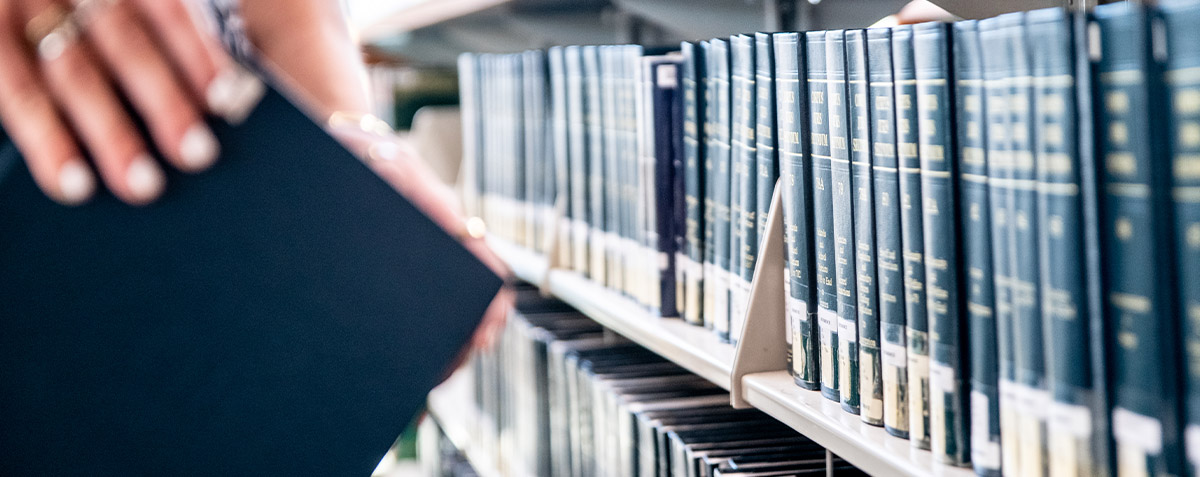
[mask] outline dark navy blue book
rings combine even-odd
[[[684,182],[684,211],[685,223],[683,252],[675,264],[682,273],[683,288],[682,313],[685,320],[696,325],[702,325],[702,265],[705,261],[705,239],[708,235],[708,197],[704,187],[706,170],[705,143],[702,127],[706,120],[705,57],[701,46],[691,42],[683,42],[680,47],[683,58],[681,81],[683,113],[683,128],[682,143]]]
[[[855,415],[859,413],[856,273],[854,250],[852,197],[854,193],[850,168],[849,133],[845,52],[845,30],[832,30],[826,33],[826,59],[828,119],[830,150],[830,194],[832,199],[834,268],[835,308],[837,315],[837,355],[839,375],[838,385],[842,409]]]
[[[778,131],[780,182],[785,233],[785,264],[788,278],[785,282],[786,296],[786,317],[788,326],[790,369],[795,381],[800,387],[811,390],[819,389],[817,333],[813,317],[816,303],[816,289],[813,251],[812,218],[811,158],[809,154],[809,99],[805,71],[807,63],[802,33],[785,32],[774,34],[775,77]]]
[[[1062,470],[1064,475],[1083,476],[1098,475],[1094,465],[1094,429],[1081,423],[1097,420],[1092,405],[1094,400],[1092,368],[1078,364],[1090,362],[1092,344],[1088,317],[1087,278],[1084,227],[1078,122],[1075,65],[1076,42],[1072,15],[1063,9],[1052,8],[1028,12],[1026,16],[1028,41],[1036,53],[1030,56],[1033,85],[1034,129],[1039,132],[1034,139],[1037,192],[1037,227],[1040,261],[1040,309],[1043,322],[1047,387],[1053,401],[1047,412],[1047,441],[1050,448],[1071,448],[1072,452],[1048,452],[1048,467]]]
[[[921,174],[919,150],[920,127],[917,112],[917,97],[912,26],[903,25],[892,29],[892,48],[895,89],[900,200],[900,217],[905,283],[906,330],[909,418],[909,437],[916,448],[929,449],[929,356],[928,323],[925,299],[925,281]]]
[[[757,249],[763,241],[770,207],[779,173],[776,130],[777,122],[775,91],[775,64],[774,60],[772,34],[760,32],[755,34],[755,77],[756,131],[755,135],[756,143],[757,164],[756,206],[755,211],[757,235],[755,247]]]
[[[729,41],[718,38],[710,41],[710,60],[713,66],[712,86],[715,111],[712,122],[716,130],[714,136],[714,192],[713,197],[716,215],[714,234],[713,303],[713,327],[718,337],[728,340],[730,331],[730,307],[731,259],[730,255],[733,224],[731,220],[730,206],[731,192],[730,187],[733,174],[730,145],[731,135],[731,117],[730,54]]]
[[[857,289],[857,309],[859,360],[860,415],[863,421],[873,426],[884,426],[884,408],[878,309],[875,241],[874,190],[872,167],[872,120],[880,114],[871,110],[870,89],[867,61],[868,36],[866,30],[848,30],[846,34],[846,57],[848,92],[847,100],[850,110],[850,145],[853,192],[852,197],[855,270]]]
[[[830,151],[828,113],[828,92],[826,31],[805,32],[807,60],[806,80],[808,87],[810,110],[810,147],[813,199],[813,236],[817,289],[818,342],[820,347],[819,366],[822,395],[828,399],[840,402],[837,351],[837,320],[836,305],[837,301],[834,270],[833,215],[831,188]]]
[[[1151,31],[1152,13],[1144,6],[1127,2],[1098,6],[1093,13],[1100,32],[1097,94],[1103,101],[1096,130],[1103,132],[1098,153],[1104,160],[1101,189],[1106,314],[1113,322],[1112,423],[1119,468],[1154,475],[1180,475],[1183,471],[1181,440],[1180,372],[1172,363],[1180,363],[1178,299],[1172,271],[1175,261],[1173,248],[1162,246],[1171,242],[1171,167],[1168,130],[1161,77],[1162,44],[1153,44],[1163,39]]]
[[[755,55],[754,38],[745,34],[731,37],[731,85],[732,111],[731,162],[732,166],[731,199],[731,222],[730,341],[736,344],[740,339],[748,304],[750,285],[757,254],[757,222],[755,214],[757,203],[757,174],[755,174],[757,158],[755,131],[756,127],[755,86]]]
[[[1016,424],[1016,403],[1013,394],[1015,379],[1013,360],[1012,318],[1010,293],[1011,271],[1009,256],[1009,230],[1013,221],[1009,220],[1008,205],[1011,194],[1011,148],[1008,107],[1012,57],[1010,44],[1007,38],[1015,33],[1023,18],[1020,14],[1009,14],[980,21],[979,28],[985,95],[985,137],[987,150],[988,202],[990,207],[994,313],[996,328],[998,374],[997,385],[1000,415],[1001,455],[1001,468],[1018,469],[1018,434]]]
[[[965,381],[967,369],[965,295],[963,288],[958,194],[955,101],[953,83],[953,51],[950,25],[942,22],[929,22],[914,26],[914,58],[918,101],[917,108],[922,130],[919,141],[924,238],[924,258],[930,353],[929,400],[931,450],[936,462],[963,467],[969,463],[969,440],[968,395]]]
[[[891,435],[907,439],[909,424],[908,414],[904,279],[901,244],[898,174],[892,54],[890,28],[873,28],[868,30],[868,70],[870,90],[869,104],[874,117],[874,126],[871,130],[872,150],[872,166],[877,267],[878,310],[881,342],[881,358],[884,410],[884,428]]]
[[[719,155],[717,144],[717,114],[715,62],[710,41],[701,41],[700,46],[704,61],[703,79],[701,83],[703,90],[703,118],[701,134],[703,138],[704,162],[703,178],[704,236],[704,261],[701,269],[702,281],[701,296],[702,294],[701,319],[706,329],[714,329],[715,315],[716,253],[717,215],[717,206],[715,198],[719,167],[716,160]]]
[[[953,43],[955,78],[955,102],[957,119],[959,206],[958,217],[962,225],[962,265],[965,269],[964,288],[966,295],[966,323],[970,334],[968,343],[970,352],[971,459],[975,474],[986,477],[998,477],[1000,473],[1000,441],[996,346],[990,215],[987,178],[987,162],[986,111],[981,48],[977,21],[955,22]]]
[[[158,202],[143,208],[128,207],[103,190],[87,205],[69,209],[50,202],[35,185],[12,144],[0,147],[0,309],[4,309],[0,346],[5,391],[0,396],[1,473],[5,475],[369,475],[463,347],[501,281],[451,237],[279,94],[271,90],[241,126],[213,125],[224,155],[211,171],[192,177],[168,171],[169,188]]]
[[[1183,327],[1181,335],[1185,367],[1184,396],[1185,448],[1196,448],[1200,443],[1200,288],[1194,285],[1200,282],[1200,172],[1200,145],[1196,134],[1200,129],[1200,50],[1200,3],[1174,1],[1161,4],[1166,34],[1167,61],[1165,75],[1168,99],[1165,104],[1171,105],[1171,142],[1174,231],[1177,266],[1179,320]],[[1188,453],[1188,472],[1200,472],[1200,455]]]
[[[654,205],[651,213],[654,220],[650,221],[656,228],[656,245],[654,265],[658,267],[657,282],[649,285],[658,287],[658,311],[660,316],[669,317],[680,316],[676,307],[675,261],[677,248],[675,230],[677,226],[673,218],[680,216],[676,198],[682,198],[677,193],[677,163],[678,153],[676,139],[682,136],[682,102],[679,96],[682,59],[672,55],[646,60],[648,77],[644,78],[651,85],[652,117],[646,118],[652,122],[654,154],[653,174],[650,181],[653,192]]]

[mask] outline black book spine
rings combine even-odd
[[[755,62],[756,148],[756,171],[755,242],[751,244],[751,250],[757,258],[764,237],[769,211],[779,173],[779,167],[777,151],[777,119],[775,89],[775,64],[774,60],[772,34],[759,32],[755,36]],[[750,281],[755,267],[753,263],[750,268],[751,274]]]
[[[682,150],[683,154],[685,223],[685,253],[680,255],[677,266],[682,272],[683,286],[683,316],[691,324],[702,325],[702,267],[705,252],[706,206],[701,201],[708,198],[704,191],[705,153],[703,132],[700,127],[705,122],[704,61],[704,54],[696,43],[684,42],[680,45],[683,56],[682,74],[683,134]]]
[[[909,437],[915,447],[929,449],[929,355],[928,320],[925,299],[924,243],[919,146],[920,130],[917,107],[917,91],[913,51],[913,34],[911,26],[900,26],[893,29],[892,46],[895,87],[900,199],[900,212],[905,280],[906,334],[910,432]]]
[[[856,268],[859,363],[860,414],[863,421],[873,426],[883,426],[884,412],[877,286],[873,173],[872,121],[876,114],[870,107],[870,89],[867,65],[867,52],[868,42],[866,30],[852,30],[846,32],[846,53],[848,92],[847,100],[850,106],[850,142],[853,191],[852,198],[854,243],[853,250]]]
[[[826,34],[827,94],[831,173],[831,193],[833,207],[834,271],[838,328],[838,359],[840,399],[844,410],[853,414],[859,414],[859,386],[857,328],[857,289],[855,272],[854,241],[852,199],[854,192],[851,173],[849,143],[849,113],[845,52],[845,30],[832,30]]]
[[[606,170],[605,149],[607,145],[604,133],[604,115],[602,109],[605,104],[603,99],[598,47],[593,46],[585,46],[580,48],[581,59],[580,63],[582,75],[581,79],[583,86],[579,91],[582,95],[584,129],[586,130],[582,143],[586,145],[586,155],[580,172],[586,175],[586,181],[581,193],[586,205],[586,219],[588,223],[588,243],[587,247],[589,258],[588,271],[591,279],[604,286],[609,283],[607,271],[607,247],[605,241],[609,225],[607,221],[609,211],[605,184]]]
[[[1071,15],[1060,9],[1044,9],[1027,13],[1027,39],[1037,54],[1031,54],[1034,110],[1034,129],[1038,131],[1034,145],[1037,191],[1037,225],[1040,259],[1040,309],[1043,321],[1047,386],[1052,398],[1047,414],[1048,467],[1073,476],[1093,475],[1093,436],[1091,422],[1095,420],[1092,407],[1093,391],[1091,367],[1078,365],[1089,361],[1091,343],[1086,308],[1084,241],[1076,109],[1073,24]],[[1055,449],[1071,449],[1060,453]]]
[[[895,91],[893,77],[891,30],[884,28],[867,29],[868,57],[867,65],[870,83],[869,102],[874,121],[871,131],[876,253],[877,265],[878,312],[880,326],[884,416],[884,427],[888,434],[907,439],[909,426],[908,412],[904,287],[903,283],[902,240],[900,221],[896,124]]]
[[[812,219],[811,158],[808,154],[809,147],[808,114],[809,100],[805,74],[806,56],[801,33],[788,32],[774,34],[775,74],[779,154],[785,239],[786,278],[785,282],[790,368],[796,384],[803,388],[812,390],[819,389],[817,336],[812,311],[816,302],[815,270],[812,243]]]
[[[713,123],[716,129],[714,144],[715,153],[714,162],[714,200],[716,215],[713,302],[713,328],[720,339],[728,340],[730,331],[729,292],[731,261],[730,252],[731,248],[732,226],[730,211],[730,188],[732,172],[730,141],[731,133],[729,41],[717,38],[710,41],[714,71],[712,83],[716,105]]]
[[[1010,286],[1012,269],[1008,252],[1010,240],[1009,229],[1014,221],[1009,219],[1008,205],[1011,194],[1011,137],[1009,119],[1009,79],[1012,74],[1012,61],[1011,46],[1007,38],[1013,34],[1014,25],[1019,25],[1022,19],[1021,14],[1009,14],[980,21],[979,25],[985,92],[985,137],[987,148],[988,199],[990,207],[994,312],[996,327],[998,374],[997,386],[1000,412],[1001,469],[1019,469],[1017,429],[1016,424],[1016,403],[1013,394],[1015,379],[1013,360],[1013,330]]]
[[[681,63],[676,59],[656,61],[648,79],[654,84],[653,109],[655,162],[653,184],[656,206],[653,224],[657,229],[657,260],[653,261],[658,265],[659,312],[661,316],[678,316],[675,293],[676,242],[675,237],[676,197],[676,165],[677,159],[675,139],[682,134],[682,105],[678,97]]]
[[[701,134],[703,141],[703,180],[704,260],[701,272],[703,279],[701,293],[702,297],[701,318],[705,328],[714,329],[716,310],[715,301],[716,293],[715,286],[717,282],[716,259],[717,208],[715,198],[718,168],[716,159],[719,155],[717,146],[716,105],[715,58],[709,41],[701,41],[700,46],[703,59],[703,80],[699,83],[703,89],[703,121],[699,123],[702,127]]]
[[[1009,103],[1011,175],[1008,215],[1013,224],[1010,228],[1009,259],[1012,268],[1010,286],[1012,306],[1018,429],[1020,436],[1020,471],[1029,475],[1040,475],[1046,472],[1046,412],[1051,400],[1046,386],[1044,344],[1038,285],[1039,264],[1038,251],[1037,228],[1036,176],[1033,147],[1037,134],[1033,120],[1033,91],[1029,58],[1034,55],[1027,37],[1026,22],[1015,26],[1016,33],[1009,37],[1013,56],[1012,73],[1009,83]]]
[[[807,48],[807,80],[810,103],[810,141],[812,162],[813,218],[813,233],[817,287],[818,342],[820,347],[819,365],[822,396],[840,403],[838,365],[836,296],[833,232],[833,213],[831,187],[829,124],[826,118],[829,112],[827,99],[828,91],[826,32],[819,31],[805,33]]]
[[[953,74],[952,38],[949,24],[931,22],[914,26],[914,39],[919,118],[922,126],[919,144],[920,148],[927,302],[930,337],[930,438],[935,461],[950,465],[963,466],[969,463],[968,398],[964,381],[967,370],[965,297],[962,287],[961,253],[957,171]]]
[[[1163,3],[1163,20],[1165,25],[1168,56],[1165,75],[1169,98],[1166,103],[1171,109],[1171,140],[1172,174],[1171,179],[1174,219],[1174,239],[1177,252],[1177,279],[1180,284],[1194,284],[1179,287],[1178,304],[1183,328],[1181,332],[1185,382],[1184,409],[1186,449],[1200,447],[1200,287],[1195,286],[1200,280],[1200,73],[1200,28],[1200,5],[1188,2]],[[1188,452],[1188,471],[1200,472],[1200,455]]]
[[[1176,367],[1166,363],[1179,363],[1177,298],[1172,271],[1175,263],[1173,247],[1162,247],[1171,241],[1171,165],[1166,147],[1169,141],[1162,94],[1160,56],[1163,46],[1152,32],[1151,12],[1143,4],[1119,3],[1097,7],[1094,12],[1101,38],[1098,66],[1098,97],[1103,100],[1098,130],[1103,132],[1100,153],[1103,158],[1102,193],[1102,243],[1105,255],[1106,315],[1112,318],[1114,351],[1112,428],[1116,442],[1117,468],[1154,475],[1179,475],[1183,470],[1180,442],[1180,376]]]
[[[1000,473],[1000,439],[998,390],[997,386],[998,366],[996,351],[990,215],[987,184],[987,144],[985,130],[986,113],[984,99],[982,60],[977,21],[962,21],[954,24],[955,103],[957,119],[959,203],[958,217],[962,225],[962,265],[965,269],[964,288],[966,295],[966,312],[970,354],[971,460],[977,476],[998,477]]]
[[[754,37],[747,35],[737,35],[731,38],[732,52],[733,124],[732,157],[734,171],[733,194],[731,205],[732,218],[736,232],[731,251],[731,266],[736,274],[731,281],[730,303],[731,317],[730,340],[736,344],[740,339],[747,309],[750,285],[757,254],[757,221],[756,217],[757,199],[757,176],[754,172],[757,168],[755,84],[756,65]]]

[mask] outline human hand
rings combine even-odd
[[[165,188],[165,176],[135,124],[144,122],[154,147],[177,169],[194,173],[210,167],[219,155],[219,145],[204,121],[205,114],[213,113],[231,122],[240,122],[260,96],[264,85],[229,59],[211,36],[200,30],[183,0],[2,0],[0,4],[0,100],[0,123],[21,151],[36,182],[47,195],[62,204],[73,205],[87,201],[97,188],[96,173],[119,199],[137,206],[155,200]],[[122,99],[129,101],[130,111],[123,105]]]

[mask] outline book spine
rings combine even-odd
[[[775,69],[772,34],[759,32],[755,36],[755,60],[756,148],[756,178],[755,235],[756,239],[751,248],[756,258],[760,253],[760,247],[764,239],[769,211],[779,173],[777,146],[777,118],[775,92]],[[755,265],[750,266],[751,278]]]
[[[607,287],[624,292],[623,277],[619,262],[624,244],[620,233],[623,229],[619,193],[621,170],[616,160],[623,152],[619,145],[616,122],[618,113],[616,93],[617,71],[612,46],[599,46],[597,50],[599,61],[599,83],[601,90],[601,110],[602,136],[604,144],[602,160],[604,164],[602,181],[597,185],[602,188],[604,200],[605,226],[604,235],[606,276],[608,280]]]
[[[658,238],[653,225],[655,210],[654,202],[651,197],[654,187],[653,160],[638,161],[637,146],[638,129],[636,118],[636,96],[643,83],[642,73],[649,73],[640,67],[642,55],[641,47],[636,45],[624,45],[618,51],[618,58],[622,67],[622,83],[624,114],[621,126],[626,162],[626,178],[623,198],[627,215],[627,234],[629,238],[629,250],[625,260],[626,273],[633,278],[628,281],[632,296],[636,297],[656,315],[661,314],[662,307],[657,278],[660,269],[655,244]],[[652,113],[647,112],[646,117],[652,117]],[[646,158],[652,158],[652,154],[647,154]]]
[[[817,305],[820,383],[822,395],[828,399],[840,402],[838,366],[836,295],[834,268],[833,217],[832,198],[830,189],[831,171],[827,96],[828,90],[826,32],[819,31],[805,33],[807,51],[807,80],[810,103],[810,142],[812,162],[813,218],[813,236],[817,285]]]
[[[571,184],[575,159],[572,155],[573,144],[571,142],[575,125],[571,123],[570,100],[566,47],[552,47],[548,53],[548,58],[550,71],[553,144],[552,151],[555,164],[555,199],[554,206],[558,212],[559,219],[557,224],[555,246],[557,250],[557,262],[569,268],[578,270],[576,261],[574,227],[578,220],[574,213],[574,192]]]
[[[1200,449],[1200,288],[1181,285],[1200,283],[1200,73],[1200,31],[1196,27],[1200,22],[1200,5],[1181,3],[1165,3],[1163,15],[1168,56],[1165,75],[1168,99],[1165,103],[1170,108],[1172,173],[1171,182],[1174,219],[1174,241],[1177,252],[1178,309],[1180,318],[1184,369],[1184,428],[1185,449]],[[1200,472],[1200,453],[1188,451],[1188,472]]]
[[[479,182],[481,178],[483,142],[482,113],[480,94],[479,57],[472,53],[462,53],[457,58],[457,69],[459,81],[460,101],[462,110],[461,119],[463,134],[462,152],[463,164],[463,195],[464,211],[468,214],[475,216],[483,215],[479,204],[482,188]],[[3,132],[0,132],[0,140],[8,141]]]
[[[1009,238],[1010,291],[1012,320],[1017,424],[1021,448],[1019,452],[1020,472],[1026,475],[1044,475],[1046,471],[1046,411],[1051,401],[1046,385],[1042,319],[1039,308],[1038,271],[1039,265],[1038,250],[1037,229],[1036,174],[1032,147],[1037,136],[1033,120],[1033,93],[1030,64],[1031,51],[1027,36],[1026,20],[1012,27],[1013,34],[1008,37],[1013,58],[1009,88],[1010,160],[1011,174],[1008,216],[1012,223],[1008,230]]]
[[[716,107],[713,122],[715,128],[714,201],[716,214],[714,272],[714,310],[713,329],[721,339],[728,340],[730,328],[729,300],[731,233],[732,225],[730,213],[730,188],[732,172],[730,142],[731,126],[730,95],[729,44],[727,40],[718,38],[710,41],[714,69],[712,82]]]
[[[681,63],[674,60],[664,60],[655,64],[650,79],[655,86],[654,92],[655,152],[656,157],[654,183],[656,191],[655,200],[658,205],[651,225],[658,227],[657,263],[659,269],[658,284],[660,292],[659,307],[661,316],[678,316],[675,297],[675,269],[678,265],[675,261],[675,224],[672,218],[676,216],[676,152],[674,139],[682,134],[682,111],[678,99]]]
[[[703,189],[705,168],[704,143],[705,139],[701,127],[705,120],[704,112],[704,85],[701,79],[704,72],[704,56],[695,43],[683,42],[682,46],[683,58],[682,90],[683,98],[683,143],[685,222],[685,254],[680,255],[679,269],[683,271],[683,303],[684,317],[691,324],[702,325],[702,282],[703,278],[701,266],[705,255],[706,206],[701,201],[708,198]]]
[[[588,242],[587,247],[589,258],[588,271],[591,279],[601,285],[609,285],[607,266],[608,245],[606,241],[608,226],[607,219],[609,212],[605,184],[606,170],[605,149],[607,145],[604,134],[603,108],[605,103],[602,93],[601,77],[598,48],[594,46],[585,46],[580,48],[581,59],[580,64],[581,68],[583,117],[586,133],[581,143],[586,144],[585,164],[580,167],[581,171],[587,178],[585,187],[581,187],[582,198],[587,205],[586,216],[588,223]]]
[[[859,360],[860,415],[863,421],[873,426],[883,426],[884,413],[877,284],[873,177],[872,170],[872,121],[876,114],[871,110],[869,98],[871,94],[867,66],[867,30],[853,30],[846,33],[846,57],[848,92],[847,101],[850,107],[850,141],[853,190],[851,196],[853,215],[853,234],[855,239],[852,245],[855,266]]]
[[[838,350],[837,354],[839,374],[838,386],[843,410],[855,414],[859,413],[859,385],[857,327],[857,290],[855,269],[852,198],[854,192],[851,173],[849,143],[849,119],[844,30],[832,30],[826,34],[827,93],[830,152],[830,181],[833,211],[834,271],[838,328]]]
[[[523,158],[526,163],[525,170],[526,204],[523,212],[525,223],[525,234],[527,245],[531,250],[539,251],[541,246],[541,209],[545,200],[541,173],[546,160],[542,146],[547,135],[543,123],[546,97],[545,86],[544,52],[540,50],[528,50],[521,53],[519,57],[522,75],[523,117],[524,140],[523,145]]]
[[[1098,66],[1098,97],[1103,100],[1098,130],[1103,132],[1099,150],[1104,164],[1101,180],[1102,244],[1105,250],[1106,315],[1112,317],[1114,350],[1112,428],[1116,444],[1117,468],[1121,474],[1143,472],[1149,475],[1177,475],[1181,473],[1179,377],[1176,367],[1165,363],[1177,363],[1178,317],[1175,313],[1176,293],[1172,280],[1174,250],[1161,244],[1170,243],[1170,219],[1163,212],[1170,210],[1170,162],[1163,159],[1170,153],[1163,150],[1167,143],[1162,104],[1161,66],[1153,55],[1161,46],[1152,41],[1150,12],[1142,5],[1120,3],[1097,7],[1094,12],[1101,36]]]
[[[971,460],[977,476],[998,477],[1000,473],[1000,440],[996,350],[990,214],[987,184],[987,144],[985,130],[986,113],[984,99],[982,60],[977,21],[963,21],[954,23],[955,102],[957,119],[959,206],[958,217],[962,225],[962,262],[965,270],[964,285],[970,356]]]
[[[731,252],[732,268],[736,274],[731,283],[731,318],[730,341],[736,344],[740,339],[746,313],[750,286],[757,254],[757,221],[755,213],[757,205],[757,174],[755,174],[757,157],[755,86],[756,63],[755,59],[755,39],[748,35],[737,35],[731,38],[732,52],[733,126],[732,152],[734,171],[733,195],[731,203],[732,218],[736,232]]]
[[[703,90],[703,120],[699,123],[702,127],[701,136],[703,140],[703,178],[704,262],[701,273],[703,279],[701,292],[702,296],[701,318],[705,328],[714,329],[715,319],[715,286],[718,280],[716,266],[716,252],[717,210],[715,197],[718,167],[715,162],[718,155],[717,141],[716,106],[715,58],[709,41],[701,41],[700,46],[703,59],[703,79],[700,83]]]
[[[929,449],[929,356],[928,323],[925,295],[924,251],[920,161],[919,150],[920,126],[917,114],[917,91],[913,53],[913,35],[911,26],[901,26],[893,29],[892,46],[895,87],[900,200],[900,218],[905,279],[906,337],[910,431],[909,437],[915,447]]]
[[[969,463],[968,396],[964,382],[967,362],[965,326],[965,298],[962,286],[961,252],[956,152],[955,117],[953,78],[952,38],[949,24],[929,22],[914,27],[915,68],[917,83],[917,106],[921,132],[919,144],[925,249],[924,261],[926,276],[930,348],[930,439],[935,461],[949,465],[964,466]]]
[[[1011,34],[1012,26],[1023,20],[1019,13],[982,20],[979,27],[984,79],[987,157],[988,195],[991,224],[992,265],[997,348],[998,376],[997,387],[1000,411],[1001,469],[1008,475],[1013,475],[1019,470],[1018,439],[1016,424],[1016,403],[1012,393],[1015,385],[1011,299],[1011,270],[1008,252],[1009,229],[1014,221],[1009,219],[1008,206],[1011,190],[1011,167],[1009,113],[1009,90],[1012,56],[1007,38]]]
[[[813,314],[816,297],[812,226],[811,158],[808,154],[809,148],[808,113],[809,99],[805,73],[806,55],[801,33],[776,33],[774,39],[779,153],[785,238],[786,280],[786,317],[788,326],[790,369],[795,381],[800,387],[811,390],[819,389],[817,334]]]
[[[1039,284],[1040,310],[1043,321],[1047,385],[1052,401],[1047,411],[1047,466],[1055,475],[1074,476],[1093,475],[1092,388],[1091,367],[1078,365],[1089,360],[1091,346],[1086,311],[1083,223],[1076,125],[1074,43],[1071,16],[1061,9],[1046,9],[1027,13],[1028,44],[1036,47],[1037,54],[1031,55],[1031,75],[1033,83],[1034,130],[1038,132],[1034,144],[1038,213],[1036,223],[1040,256]]]
[[[891,31],[885,28],[867,29],[868,45],[869,104],[874,121],[871,130],[873,196],[877,266],[878,311],[880,327],[884,415],[884,428],[891,435],[907,439],[909,429],[907,385],[906,327],[903,279],[902,244],[900,221],[896,124],[895,92],[893,78]]]

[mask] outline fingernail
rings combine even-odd
[[[161,169],[149,155],[142,154],[131,163],[126,172],[127,185],[137,201],[148,202],[158,197],[162,192],[165,186],[165,177]]]
[[[90,198],[95,191],[96,183],[94,175],[82,159],[71,159],[60,168],[58,180],[61,199],[66,205],[78,205]]]
[[[216,138],[205,124],[197,123],[189,128],[182,138],[180,149],[180,157],[186,170],[190,172],[200,172],[212,166],[218,158],[220,147]]]
[[[211,111],[220,116],[231,124],[237,125],[244,121],[263,95],[265,87],[259,79],[249,72],[239,67],[231,67],[222,72],[210,83],[206,93],[206,100]]]
[[[374,161],[388,161],[398,159],[400,152],[400,148],[396,144],[389,142],[378,142],[371,145],[368,150],[368,159]]]

